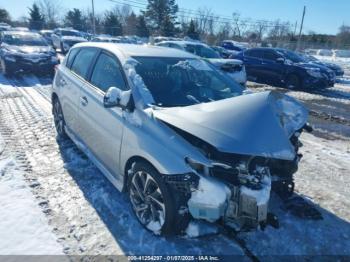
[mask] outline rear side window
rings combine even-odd
[[[269,60],[275,61],[277,58],[282,57],[280,56],[274,52],[272,51],[265,51],[264,54],[264,59]]]
[[[244,52],[244,55],[247,56],[257,58],[263,58],[263,51],[255,49],[250,49],[252,50],[248,50]]]
[[[72,64],[74,60],[74,59],[78,53],[80,49],[78,48],[74,48],[72,49],[71,49],[68,55],[67,61],[66,63],[66,67],[71,68]]]
[[[104,53],[101,53],[97,61],[94,69],[92,74],[90,82],[95,86],[104,92],[105,92],[111,87],[116,87],[122,90],[127,90],[126,85],[122,73],[122,71],[117,60],[113,57]]]
[[[87,79],[88,72],[91,64],[97,52],[97,50],[93,48],[84,48],[80,50],[80,51],[76,56],[71,67],[71,70],[85,79]]]

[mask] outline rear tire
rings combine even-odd
[[[286,86],[287,88],[292,90],[296,89],[300,89],[301,87],[301,82],[298,76],[294,74],[292,74],[288,76],[286,82]]]
[[[133,165],[132,172],[128,179],[128,193],[131,204],[135,214],[138,220],[146,229],[151,231],[156,234],[170,235],[180,233],[183,229],[176,226],[183,217],[179,215],[174,198],[172,195],[172,191],[168,185],[166,185],[160,174],[152,165],[145,161],[138,161]]]
[[[58,98],[54,98],[53,101],[53,114],[55,126],[57,134],[57,139],[59,140],[63,140],[68,138],[68,137],[65,130],[66,124],[64,118],[63,113],[60,102],[59,102]]]

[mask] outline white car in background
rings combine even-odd
[[[59,28],[54,30],[52,35],[51,36],[52,43],[54,48],[56,49],[60,49],[63,54],[67,53],[72,46],[78,43],[85,42],[87,42],[87,39],[83,38],[80,32],[76,30],[68,28]]]
[[[218,68],[223,71],[238,83],[245,87],[247,79],[245,68],[242,61],[235,59],[223,59],[218,52],[213,49],[207,45],[198,41],[163,41],[154,45],[159,46],[173,48],[185,51],[193,54],[203,58],[207,60]]]

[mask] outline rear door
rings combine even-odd
[[[97,50],[93,48],[73,48],[70,52],[67,59],[65,67],[63,67],[62,73],[57,76],[55,81],[60,87],[60,100],[63,110],[63,112],[67,126],[67,127],[77,135],[79,135],[78,120],[78,114],[80,99],[80,94],[82,86],[84,86],[86,82],[86,78],[89,72],[89,69],[97,53]]]
[[[252,81],[256,81],[259,79],[260,81],[264,81],[263,64],[262,65],[263,61],[262,62],[263,56],[263,50],[255,49],[250,49],[243,52],[243,62],[245,66],[247,74],[248,79]]]
[[[115,56],[105,51],[101,51],[97,58],[94,66],[91,72],[89,82],[81,89],[80,98],[79,121],[79,132],[83,141],[89,148],[97,160],[103,164],[106,169],[116,177],[119,173],[119,163],[120,149],[123,133],[123,125],[124,119],[121,107],[105,108],[103,104],[103,99],[106,91],[111,87],[116,87],[122,90],[128,90],[126,79],[119,61]]]

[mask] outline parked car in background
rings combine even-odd
[[[307,62],[316,64],[324,66],[332,70],[334,70],[333,71],[337,77],[341,77],[344,75],[344,71],[341,66],[338,65],[333,63],[322,61],[318,59],[311,55],[305,54],[300,53],[299,55],[301,55]]]
[[[103,42],[118,43],[122,43],[122,39],[118,37],[115,37],[103,35],[101,36],[97,36],[92,38],[91,41],[92,42]]]
[[[87,39],[83,38],[80,32],[76,30],[68,28],[59,28],[54,30],[53,34],[51,36],[52,41],[54,49],[60,49],[63,54],[67,53],[72,46],[78,43],[85,42],[87,42]]]
[[[317,51],[317,55],[322,56],[333,56],[333,54],[334,54],[332,50],[328,49],[320,49]]]
[[[236,230],[256,228],[267,223],[271,184],[271,180],[285,182],[286,193],[290,194],[293,188],[289,184],[300,160],[298,136],[305,126],[307,118],[307,110],[293,98],[274,92],[264,92],[242,95],[243,88],[208,62],[187,52],[152,46],[91,42],[75,45],[58,68],[52,87],[53,116],[59,140],[69,137],[88,156],[117,189],[127,193],[136,217],[143,226],[156,234],[183,233],[192,219],[198,219],[210,222],[220,221]]]
[[[3,31],[7,31],[11,29],[11,26],[9,24],[2,22],[0,24],[0,32]]]
[[[227,59],[231,57],[233,55],[237,54],[238,52],[226,49],[220,46],[211,46],[212,49],[219,53],[222,58]]]
[[[52,40],[51,35],[53,34],[53,30],[40,30],[39,32],[46,40],[51,46],[52,44]]]
[[[11,31],[16,31],[29,32],[30,31],[29,28],[25,27],[13,27],[12,26]]]
[[[225,59],[221,58],[220,54],[211,48],[207,45],[198,41],[164,41],[156,44],[158,46],[173,48],[185,51],[206,59],[207,60],[223,71],[235,80],[235,81],[244,86],[247,80],[244,66],[242,62],[238,60],[234,59]]]
[[[231,40],[225,40],[221,42],[221,47],[222,47],[229,50],[239,52],[244,50],[248,48],[249,48],[249,44],[244,42],[239,42]]]
[[[55,50],[47,44],[46,40],[39,34],[30,32],[10,31],[5,31],[1,33],[0,58],[0,62],[1,72],[5,75],[11,75],[18,72],[29,72],[47,74],[54,75],[54,68],[59,62],[57,58]]]
[[[252,48],[239,53],[235,58],[242,60],[246,67],[247,74],[249,79],[256,82],[266,83],[279,86],[281,85],[291,89],[302,88],[320,88],[333,86],[335,82],[335,73],[327,67],[317,64],[307,62],[305,59],[296,53],[285,49],[273,48]]]

